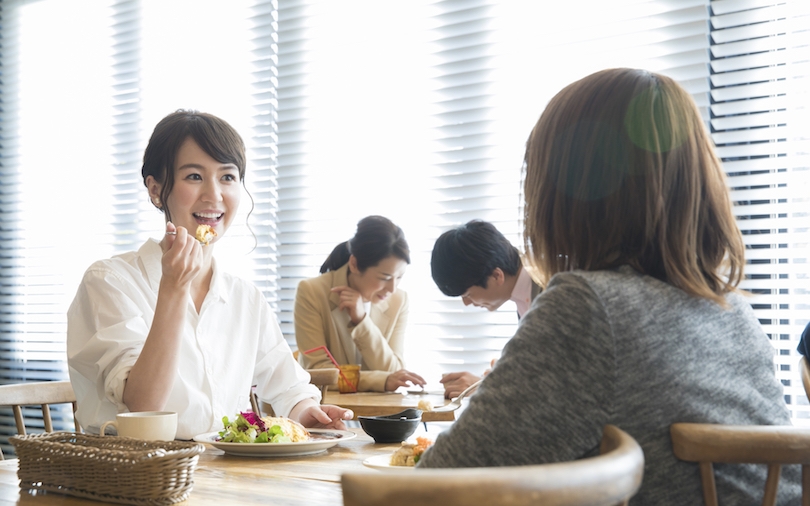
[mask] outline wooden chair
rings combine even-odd
[[[806,396],[810,402],[810,365],[806,357],[802,356],[800,360],[800,368],[802,380]]]
[[[0,385],[0,406],[12,406],[18,434],[26,435],[25,423],[22,412],[22,406],[31,405],[41,405],[45,432],[53,432],[52,420],[49,406],[53,404],[72,403],[74,415],[74,424],[76,432],[81,432],[79,422],[75,419],[76,403],[76,397],[72,388],[70,381],[46,381],[4,385]]]
[[[338,384],[339,372],[338,368],[327,368],[323,369],[307,369],[307,371],[310,375],[310,383],[319,387],[322,395],[322,401],[325,397],[329,387],[334,386]]]
[[[335,386],[338,384],[339,372],[338,368],[324,368],[320,369],[309,369],[305,370],[311,375],[310,383],[317,386],[321,389],[322,398],[325,396],[330,386]],[[295,350],[293,353],[294,360],[298,361],[299,354],[299,350]]]
[[[371,472],[342,474],[344,506],[366,506],[383,504],[387,506],[467,506],[474,504],[519,506],[540,504],[558,506],[594,506],[626,504],[640,486],[643,474],[644,458],[641,448],[633,438],[615,426],[607,425],[604,429],[600,456],[569,462],[512,467],[445,469],[418,469],[412,472],[387,473]]]
[[[791,426],[740,426],[686,423],[676,423],[671,426],[670,430],[674,454],[680,460],[699,463],[705,506],[716,506],[718,502],[712,463],[744,463],[767,464],[768,470],[762,506],[776,505],[777,487],[782,464],[802,464],[802,505],[810,505],[810,430]]]

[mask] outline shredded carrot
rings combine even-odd
[[[416,437],[417,443],[413,450],[414,456],[420,455],[432,444],[431,440],[425,437]]]

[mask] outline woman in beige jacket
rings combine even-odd
[[[383,216],[369,216],[359,221],[355,235],[351,240],[337,245],[320,269],[321,276],[301,281],[297,289],[294,312],[295,331],[300,363],[306,368],[328,368],[334,366],[322,350],[307,355],[302,352],[324,345],[340,365],[359,364],[361,368],[359,391],[392,391],[402,386],[425,385],[425,380],[420,376],[404,369],[404,343],[408,312],[407,293],[396,288],[410,261],[408,246],[401,229]]]

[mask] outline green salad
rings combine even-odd
[[[219,434],[218,442],[249,443],[287,443],[292,442],[291,438],[283,433],[281,426],[277,425],[267,426],[262,419],[252,412],[241,412],[232,423],[226,415],[222,418],[224,429]]]

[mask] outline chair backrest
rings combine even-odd
[[[338,368],[326,368],[322,369],[307,369],[307,371],[310,375],[310,383],[321,388],[322,400],[325,398],[327,391],[330,386],[334,386],[338,384],[339,372]]]
[[[800,360],[800,368],[802,380],[805,392],[810,402],[810,365],[806,357],[802,356]]]
[[[322,397],[325,397],[327,391],[330,386],[335,386],[338,384],[339,372],[338,368],[325,368],[323,369],[307,369],[307,371],[310,375],[310,383],[319,387],[322,393]],[[293,351],[293,356],[297,363],[300,354],[298,350]]]
[[[79,422],[75,419],[76,403],[76,397],[71,385],[70,381],[46,381],[4,385],[0,385],[0,406],[12,406],[18,434],[25,435],[26,430],[22,412],[22,406],[37,405],[41,406],[45,432],[53,432],[52,420],[49,405],[54,404],[71,403],[74,414],[74,424],[76,432],[81,432]]]
[[[676,423],[671,426],[670,430],[674,454],[680,460],[699,463],[705,506],[716,506],[718,502],[712,463],[743,463],[766,464],[768,469],[762,505],[776,505],[777,488],[782,464],[802,464],[802,476],[810,476],[810,429],[787,426],[740,426],[686,423]],[[803,504],[810,504],[810,485],[802,485]]]
[[[342,474],[344,506],[384,505],[389,506],[437,505],[446,506],[467,506],[474,504],[519,506],[540,504],[558,506],[603,506],[621,504],[625,505],[638,489],[642,481],[644,461],[642,450],[635,440],[615,426],[607,425],[604,429],[600,456],[568,462],[512,467],[447,469],[430,469],[390,473],[368,472]]]

